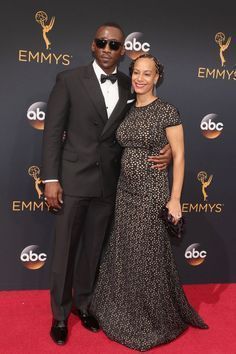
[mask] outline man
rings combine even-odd
[[[96,319],[89,314],[89,306],[92,294],[97,269],[106,232],[113,209],[119,168],[121,149],[115,138],[115,132],[130,106],[132,99],[130,91],[130,79],[124,74],[117,70],[118,62],[125,52],[124,47],[124,34],[119,25],[112,23],[106,23],[98,28],[91,47],[95,59],[92,64],[63,72],[59,74],[49,99],[43,141],[43,151],[42,178],[45,184],[45,198],[52,209],[57,210],[55,244],[53,251],[52,279],[50,292],[53,320],[50,334],[56,344],[65,344],[68,335],[67,322],[73,302],[76,308],[75,312],[80,318],[85,327],[95,332],[100,328]],[[159,168],[165,167],[168,154],[154,158]],[[64,130],[67,136],[62,144]]]

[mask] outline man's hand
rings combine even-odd
[[[48,205],[52,208],[61,209],[63,202],[62,196],[63,194],[63,190],[59,182],[46,182],[44,191],[45,199],[46,200]]]
[[[160,154],[156,156],[148,156],[148,160],[149,162],[153,162],[155,164],[152,164],[151,168],[155,168],[161,171],[162,170],[166,169],[172,159],[172,152],[169,144],[166,144],[162,150],[160,150]]]

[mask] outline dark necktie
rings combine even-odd
[[[109,75],[101,74],[101,78],[100,79],[101,83],[103,83],[107,80],[110,80],[112,83],[113,84],[116,82],[117,78],[117,74],[111,74]]]

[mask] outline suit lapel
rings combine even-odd
[[[101,137],[104,137],[105,134],[114,123],[120,116],[122,112],[126,106],[130,93],[129,87],[127,87],[127,82],[124,81],[119,73],[120,72],[117,73],[118,77],[119,99],[114,109],[106,123],[102,132]]]
[[[104,123],[107,123],[108,118],[107,116],[107,112],[104,98],[98,81],[95,73],[93,69],[92,64],[91,63],[88,67],[87,65],[84,75],[82,79],[82,81],[87,92],[94,106]]]

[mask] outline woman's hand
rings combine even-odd
[[[169,213],[173,218],[173,223],[176,224],[177,224],[178,220],[182,217],[182,214],[180,201],[181,200],[172,198],[166,205],[169,211]]]

